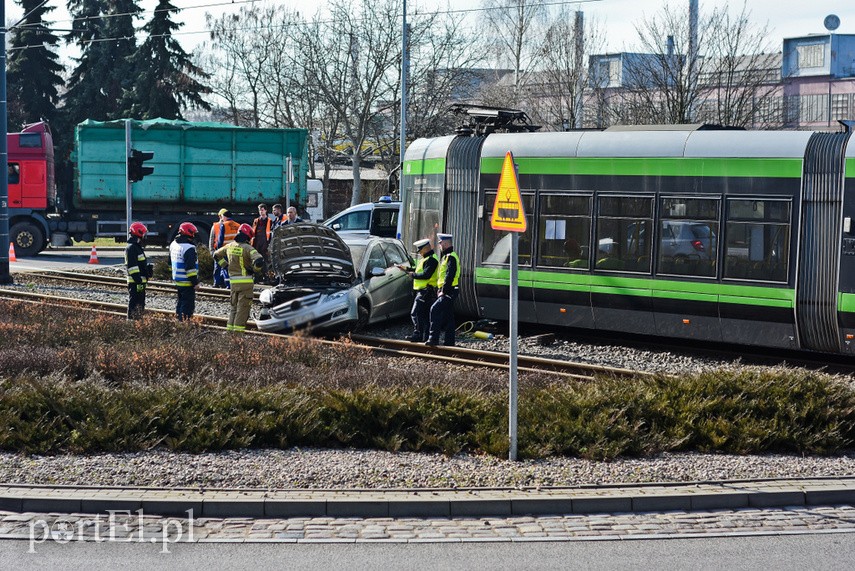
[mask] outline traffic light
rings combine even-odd
[[[136,150],[132,150],[132,155],[127,159],[128,163],[128,178],[130,182],[136,182],[141,181],[144,177],[153,173],[155,168],[149,167],[142,166],[144,162],[152,159],[155,153]]]

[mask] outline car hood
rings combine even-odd
[[[269,248],[271,268],[278,277],[288,281],[321,279],[351,280],[355,278],[355,270],[349,248],[333,229],[312,223],[297,223],[278,227],[273,234]]]

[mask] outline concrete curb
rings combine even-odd
[[[855,504],[855,476],[841,478],[797,479],[739,482],[704,482],[685,484],[659,484],[542,489],[298,490],[214,490],[0,485],[0,511],[50,513],[80,513],[135,512],[142,509],[145,514],[165,516],[278,518],[299,517],[496,517],[544,515],[677,511]]]

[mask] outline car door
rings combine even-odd
[[[412,278],[404,271],[395,266],[399,264],[412,267],[409,257],[398,242],[384,242],[382,245],[386,258],[390,265],[386,272],[392,276],[393,286],[391,290],[393,297],[390,308],[390,316],[407,315],[411,309],[413,300],[412,287]]]
[[[375,241],[369,244],[366,259],[366,264],[363,275],[365,276],[365,287],[371,300],[372,310],[369,322],[374,322],[388,318],[391,312],[394,299],[395,283],[394,274],[388,271],[389,264],[385,256],[380,242]],[[373,275],[377,269],[384,271],[382,275]]]

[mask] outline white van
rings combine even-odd
[[[307,194],[306,213],[308,216],[307,221],[319,223],[323,220],[323,184],[321,180],[315,179],[307,179]]]
[[[401,238],[401,215],[402,205],[400,201],[392,201],[391,197],[385,196],[373,203],[365,203],[353,206],[339,213],[323,222],[324,225],[332,228],[340,234],[348,236],[363,235],[372,235],[382,237]]]

